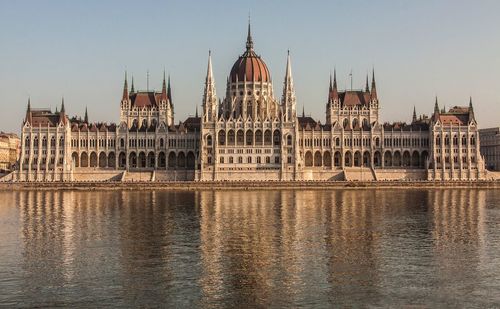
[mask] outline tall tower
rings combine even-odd
[[[205,83],[205,87],[204,91],[202,107],[203,107],[203,122],[212,122],[217,121],[218,117],[218,110],[216,93],[215,82],[213,77],[211,55],[211,51],[209,51],[208,59],[207,72]]]
[[[296,118],[296,100],[292,74],[291,65],[290,54],[288,50],[286,72],[284,80],[283,94],[282,99],[282,106],[284,109],[284,121],[294,121]]]
[[[127,72],[125,72],[123,91],[120,107],[120,122],[127,122],[128,114],[128,112],[130,108],[130,99],[128,89]],[[133,88],[133,81],[132,84],[132,92],[134,91]]]

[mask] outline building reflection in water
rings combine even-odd
[[[285,190],[281,191],[202,191],[192,192],[144,191],[140,192],[18,191],[7,196],[15,196],[18,215],[5,205],[0,206],[0,212],[19,224],[20,260],[9,259],[10,267],[22,269],[12,283],[20,289],[17,295],[24,305],[87,305],[96,304],[118,306],[130,305],[151,306],[162,304],[172,306],[200,305],[207,307],[234,306],[294,306],[322,304],[343,305],[352,304],[353,299],[361,299],[368,303],[384,305],[394,293],[404,296],[408,304],[420,303],[432,289],[460,297],[461,286],[449,288],[451,279],[480,283],[480,269],[484,259],[488,258],[485,252],[486,190],[349,190],[301,191]]]

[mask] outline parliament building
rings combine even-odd
[[[471,99],[463,106],[456,106],[446,110],[440,108],[436,97],[433,113],[429,116],[417,116],[414,108],[411,123],[396,122],[392,123],[382,122],[379,117],[380,105],[374,72],[362,89],[343,90],[338,88],[335,72],[330,78],[324,122],[298,113],[290,57],[288,53],[281,97],[275,95],[271,75],[265,62],[255,51],[249,25],[245,50],[232,66],[226,82],[224,98],[217,96],[210,52],[200,113],[176,124],[170,79],[164,77],[161,91],[135,91],[133,79],[129,88],[126,74],[120,106],[120,122],[116,124],[90,122],[86,111],[85,117],[68,117],[63,100],[58,110],[32,108],[29,100],[22,129],[20,158],[17,171],[12,176],[15,181],[217,181],[277,181],[340,180],[357,181],[396,180],[471,180],[484,179],[486,172],[480,150],[477,124]]]

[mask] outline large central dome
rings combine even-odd
[[[240,82],[245,80],[249,82],[270,82],[271,80],[270,74],[268,69],[261,57],[256,54],[253,49],[253,43],[250,30],[250,23],[248,29],[248,33],[246,45],[246,51],[238,59],[234,64],[231,70],[229,78],[231,82],[241,81]]]

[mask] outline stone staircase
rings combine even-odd
[[[350,181],[375,181],[376,179],[376,175],[372,168],[366,167],[346,167],[345,166],[344,171],[345,180]]]

